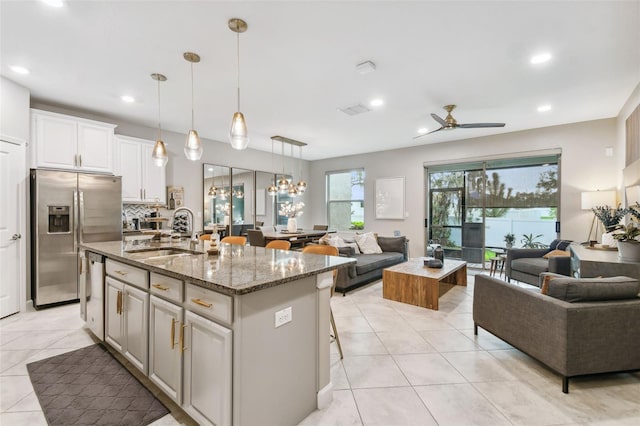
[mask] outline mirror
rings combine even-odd
[[[263,226],[275,226],[274,217],[274,197],[268,195],[267,190],[270,185],[273,184],[275,175],[273,173],[257,171],[256,174],[256,201],[255,205],[256,217],[256,222],[263,222]]]
[[[232,190],[231,197],[231,235],[245,235],[247,229],[254,229],[255,219],[255,195],[254,170],[231,168],[231,186]]]
[[[207,231],[217,231],[224,230],[231,224],[231,201],[230,196],[232,193],[230,186],[230,167],[207,164],[203,164],[204,169],[203,188],[203,198],[204,202],[203,217],[203,229]]]

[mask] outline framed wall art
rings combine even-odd
[[[400,220],[404,219],[405,205],[405,177],[389,177],[387,178],[378,178],[375,182],[375,219],[391,219]]]

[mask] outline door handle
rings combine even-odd
[[[172,350],[174,349],[175,345],[175,326],[176,322],[175,318],[172,318],[171,322],[170,339],[171,343],[170,346]]]
[[[80,244],[84,243],[83,242],[84,227],[85,215],[84,196],[84,192],[82,191],[78,191],[79,195],[79,228],[78,239]]]
[[[73,248],[75,254],[78,250],[78,227],[79,222],[78,213],[79,209],[78,196],[78,191],[73,191],[73,217],[74,223],[72,227],[73,231]]]
[[[21,239],[21,234],[17,233],[18,234],[13,234],[11,238],[12,241],[15,241]]]

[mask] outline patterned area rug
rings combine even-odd
[[[147,425],[167,414],[169,410],[158,400],[101,345],[97,344],[50,358],[28,364],[27,369],[36,394],[49,425]]]

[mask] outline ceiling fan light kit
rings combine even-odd
[[[461,124],[452,116],[452,112],[456,107],[456,105],[451,104],[443,106],[443,109],[447,112],[447,116],[443,119],[437,115],[433,113],[430,114],[433,119],[440,124],[441,127],[427,133],[421,134],[413,138],[416,139],[442,130],[453,130],[459,128],[483,128],[504,127],[506,123],[471,123]]]

